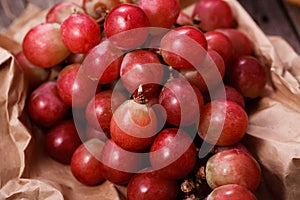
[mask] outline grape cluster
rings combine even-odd
[[[263,93],[266,82],[266,73],[263,64],[255,57],[254,45],[246,35],[239,30],[230,7],[224,0],[202,0],[196,3],[192,14],[188,15],[182,11],[178,0],[141,0],[137,2],[113,0],[84,0],[82,6],[69,2],[56,3],[48,12],[45,21],[29,30],[22,43],[23,50],[15,56],[29,80],[31,88],[27,106],[32,122],[45,131],[45,148],[49,155],[57,161],[71,166],[72,173],[79,182],[86,185],[97,185],[107,180],[115,184],[127,185],[127,199],[132,200],[198,199],[217,200],[233,199],[256,200],[255,193],[261,181],[261,170],[259,164],[242,143],[248,126],[247,103],[259,98]]]

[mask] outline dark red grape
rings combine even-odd
[[[207,31],[211,31],[218,28],[225,28],[232,27],[234,23],[234,19],[233,14],[230,7],[226,1],[220,0],[200,0],[202,1],[198,1],[194,9],[192,16],[200,21],[199,25],[203,30]]]
[[[121,66],[120,73],[121,79],[124,86],[131,94],[135,93],[142,84],[143,94],[146,98],[154,93],[159,90],[162,83],[164,72],[164,68],[158,56],[150,51],[142,50],[137,50],[127,53],[124,57]]]
[[[127,189],[127,196],[128,200],[175,200],[177,196],[178,192],[178,186],[176,181],[166,179],[162,178],[155,172],[149,172],[142,170],[144,172],[139,172],[132,177],[128,184]]]
[[[146,40],[148,35],[148,29],[146,28],[150,26],[149,20],[147,16],[143,10],[138,6],[134,4],[124,3],[114,7],[109,13],[106,17],[104,24],[104,31],[108,39],[114,44],[118,47],[122,49],[131,49],[136,48],[143,44]]]
[[[28,112],[32,120],[37,124],[41,126],[49,127],[54,125],[62,120],[66,115],[68,110],[69,110],[69,106],[62,100],[58,92],[57,86],[56,82],[49,81],[42,84],[33,91],[29,97],[28,102]]]
[[[77,63],[73,64],[68,65],[59,72],[57,82],[57,86],[59,94],[63,101],[68,105],[74,107],[85,107],[89,101],[95,94],[97,92],[100,90],[100,86],[97,86],[96,90],[94,92],[93,90],[97,84],[97,82],[94,82],[90,79],[83,73],[80,70],[81,65]]]
[[[139,5],[143,10],[146,14],[150,22],[150,26],[155,27],[171,28],[175,23],[178,16],[180,12],[180,4],[178,0],[151,0],[153,1],[145,0],[139,0]]]
[[[171,124],[178,126],[186,126],[190,125],[194,123],[198,123],[201,111],[204,104],[202,95],[200,91],[196,87],[192,85],[186,80],[182,78],[171,78],[164,86],[159,96],[159,104],[162,105],[166,112],[167,116],[167,121]]]
[[[100,156],[101,166],[101,170],[105,179],[111,181],[112,183],[119,184],[127,184],[130,180],[131,178],[134,174],[142,169],[142,160],[140,155],[130,152],[127,151],[118,146],[114,141],[110,139],[110,140],[106,142],[101,152]]]
[[[207,142],[213,144],[221,146],[226,146],[234,144],[238,142],[243,138],[246,133],[248,125],[248,116],[244,109],[239,105],[233,101],[223,100],[215,100],[206,104],[201,115],[198,132],[199,136]]]
[[[251,191],[244,187],[240,185],[236,184],[230,184],[226,185],[220,186],[216,188],[207,196],[206,200],[257,200],[257,199],[253,193]]]
[[[100,27],[96,21],[91,17],[86,14],[72,14],[66,19],[62,22],[60,31],[61,37],[63,42],[70,51],[74,53],[77,53],[81,54],[86,53],[95,46],[100,43],[101,39],[101,36]]]
[[[176,69],[184,69],[195,68],[199,66],[203,61],[206,55],[207,46],[207,42],[205,36],[200,30],[193,26],[183,26],[174,29],[168,32],[161,40],[160,46],[161,48],[161,53],[163,58],[166,63]]]
[[[46,134],[45,141],[45,145],[47,153],[53,158],[57,161],[62,163],[65,164],[70,164],[71,159],[73,154],[78,147],[82,143],[74,123],[72,119],[70,119],[61,122],[51,128]]]
[[[257,58],[256,58],[252,56],[240,56],[236,61],[234,66],[228,70],[226,77],[227,84],[232,86],[241,93],[244,97],[251,98],[255,98],[260,97],[263,93],[266,83],[267,79],[267,75],[264,67]]]
[[[96,185],[104,181],[103,174],[101,170],[100,155],[102,148],[104,144],[103,142],[97,139],[92,139],[85,142],[79,146],[73,154],[70,165],[73,176],[80,182],[86,185],[90,185],[91,186]]]
[[[184,130],[176,128],[168,128],[161,131],[155,139],[151,147],[150,152],[150,160],[153,170],[157,170],[157,173],[163,178],[175,180],[184,178],[192,171],[196,163],[197,157],[196,148],[191,137],[187,134]]]

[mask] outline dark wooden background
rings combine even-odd
[[[300,8],[290,3],[286,2],[286,0],[238,0],[241,4],[248,12],[256,22],[267,35],[276,35],[281,36],[288,41],[295,50],[300,54]],[[32,3],[44,9],[48,7],[61,0],[0,0],[0,32],[5,30],[5,29],[11,22],[14,18],[20,15],[28,3]],[[184,0],[182,2],[186,3],[190,0]]]

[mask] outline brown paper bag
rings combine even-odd
[[[300,87],[299,83],[300,67],[300,57],[291,47],[286,41],[278,37],[266,37],[253,21],[248,14],[240,9],[236,14],[238,19],[243,19],[238,21],[240,28],[256,43],[256,53],[263,62],[270,66],[269,72],[271,80],[271,84],[266,89],[265,95],[258,103],[254,112],[249,114],[249,123],[248,134],[245,141],[260,163],[263,170],[264,183],[265,189],[271,193],[273,199],[295,200],[300,198],[300,192],[298,188],[300,185],[300,161],[300,131],[300,125],[298,122],[300,119]],[[267,195],[262,192],[257,196],[261,199],[266,199]],[[233,0],[230,4],[237,8],[240,6]]]
[[[296,148],[300,139],[299,126],[297,122],[300,117],[300,96],[299,92],[300,58],[281,37],[268,37],[263,33],[237,1],[233,0],[226,0],[230,5],[239,24],[239,29],[248,35],[255,44],[255,51],[260,60],[266,64],[270,78],[270,82],[266,88],[264,96],[249,113],[249,126],[248,133],[244,141],[260,163],[263,171],[263,180],[261,186],[257,192],[258,199],[268,200],[275,199],[295,200],[300,198],[300,193],[297,188],[300,183],[300,178],[298,174],[300,151],[300,147]],[[98,186],[92,187],[85,186],[77,182],[72,175],[68,166],[59,164],[47,156],[41,146],[43,142],[43,133],[35,127],[31,127],[26,115],[25,104],[26,96],[28,92],[24,76],[16,64],[12,55],[4,49],[0,49],[0,68],[1,92],[0,96],[1,122],[0,158],[2,158],[0,166],[0,199],[68,199],[72,200],[81,199],[101,199],[114,200],[125,198],[126,188],[113,185],[107,181]],[[36,8],[35,18],[31,19],[26,18],[26,13],[16,20],[7,31],[5,37],[0,37],[0,46],[7,49],[11,52],[20,47],[10,45],[16,41],[20,44],[24,35],[29,28],[44,19],[45,12]],[[189,6],[184,12],[190,13],[193,7]],[[14,42],[7,38],[12,38]]]
[[[107,181],[98,186],[92,187],[85,186],[76,181],[71,172],[69,166],[60,164],[48,157],[44,151],[43,144],[44,134],[40,129],[31,126],[26,111],[25,103],[28,92],[27,83],[21,70],[15,62],[14,55],[0,47],[0,80],[2,81],[0,98],[1,102],[0,123],[1,130],[0,153],[1,162],[0,167],[0,199],[46,199],[61,200],[59,199],[81,200],[86,198],[91,199],[116,200],[124,199],[124,195],[122,195],[121,190],[124,194],[124,187],[114,185]],[[11,41],[6,38],[6,42],[8,45]]]
[[[300,165],[299,158],[300,160],[300,134],[299,130],[300,126],[299,122],[300,118],[300,97],[299,88],[300,58],[282,38],[273,37],[269,37],[275,49],[279,50],[277,54],[281,61],[282,65],[280,66],[273,65],[271,69],[271,73],[275,91],[270,94],[259,101],[255,112],[251,113],[249,124],[248,135],[245,140],[256,156],[261,164],[266,186],[276,199],[294,200],[300,198],[300,192],[298,188],[300,184],[300,175],[299,171]]]

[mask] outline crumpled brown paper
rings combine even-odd
[[[31,126],[29,119],[26,113],[25,103],[28,92],[27,82],[24,78],[24,74],[15,62],[13,55],[8,51],[0,47],[0,79],[2,84],[0,86],[0,120],[0,134],[1,138],[0,143],[0,199],[47,199],[60,200],[64,199],[77,200],[90,199],[119,200],[124,199],[125,188],[120,186],[116,186],[107,181],[98,186],[92,187],[85,186],[77,182],[71,173],[69,166],[60,164],[48,157],[44,151],[43,144],[44,134],[40,129]],[[14,44],[14,42],[6,38],[6,43],[8,47],[14,47],[9,43]]]
[[[31,126],[26,113],[25,102],[28,91],[27,83],[22,72],[17,66],[11,53],[17,53],[20,49],[20,44],[27,30],[34,25],[44,20],[45,12],[31,6],[31,13],[27,9],[23,15],[13,23],[11,27],[7,30],[6,35],[0,35],[0,78],[1,82],[0,89],[0,169],[0,199],[52,199],[58,200],[63,199],[78,200],[86,199],[117,200],[126,198],[121,194],[126,194],[126,188],[114,185],[107,181],[98,186],[92,187],[85,186],[77,182],[72,175],[68,166],[57,163],[46,155],[42,147],[43,139],[43,134],[40,129]],[[297,187],[300,186],[300,175],[299,171],[300,165],[300,126],[298,122],[300,118],[300,58],[282,38],[276,37],[268,37],[263,33],[237,1],[233,0],[226,0],[230,5],[239,24],[239,29],[248,35],[255,44],[255,51],[260,60],[266,64],[270,80],[264,95],[249,112],[249,129],[244,141],[260,163],[263,171],[263,180],[257,192],[258,199],[267,200],[275,199],[290,200],[300,199],[300,193]],[[192,6],[184,11],[191,14]]]
[[[256,44],[256,55],[270,67],[269,72],[271,83],[267,86],[265,95],[256,105],[254,111],[249,114],[249,123],[248,134],[245,141],[260,163],[262,167],[264,179],[260,190],[257,195],[259,199],[276,199],[293,200],[300,199],[300,192],[299,188],[300,184],[300,126],[299,122],[300,118],[300,57],[283,38],[271,36],[266,37],[246,12],[238,8],[236,14],[238,20],[239,28],[245,32]],[[236,1],[230,1],[231,5],[236,8],[240,7]],[[267,196],[267,190],[270,195],[272,196]]]

